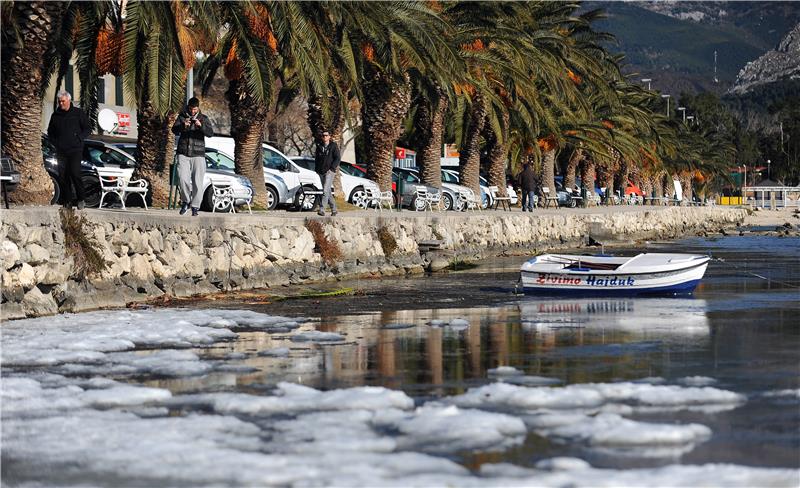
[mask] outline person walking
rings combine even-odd
[[[197,216],[203,197],[202,192],[206,166],[205,155],[205,137],[213,137],[213,127],[208,117],[200,112],[199,101],[195,96],[188,101],[185,113],[179,114],[172,128],[172,132],[179,136],[177,147],[177,169],[181,202],[180,216],[185,214],[190,207],[193,216]]]
[[[525,163],[517,178],[518,183],[521,187],[522,209],[523,213],[526,209],[532,213],[534,204],[534,200],[536,192],[536,185],[535,174],[532,167],[529,163]]]
[[[61,198],[62,205],[66,208],[71,208],[74,203],[80,211],[85,207],[85,192],[81,178],[81,163],[85,139],[91,133],[88,118],[83,110],[73,104],[71,94],[66,91],[61,91],[58,95],[58,106],[52,115],[47,129],[48,139],[56,148],[60,183],[64,191]]]
[[[323,194],[318,211],[318,215],[325,216],[324,208],[327,203],[330,207],[332,217],[338,214],[335,200],[333,194],[333,186],[334,178],[339,168],[341,158],[339,149],[337,144],[331,140],[330,132],[326,130],[322,134],[322,143],[317,145],[315,157],[315,170],[319,174],[323,184]]]

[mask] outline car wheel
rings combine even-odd
[[[449,194],[445,193],[443,195],[443,203],[444,209],[448,211],[453,210],[454,206],[452,197]]]
[[[482,202],[482,206],[481,204],[482,209],[487,209],[490,205],[490,203],[488,195],[483,195]]]
[[[307,191],[317,191],[313,186],[305,185],[298,190],[295,196],[294,205],[297,208],[302,211],[309,211],[313,209],[315,205],[316,199],[319,198],[317,195],[310,195],[307,197],[305,193]]]
[[[575,199],[571,198],[570,197],[569,206],[570,208],[574,208],[577,206],[577,202]]]
[[[267,184],[266,188],[267,192],[267,210],[274,210],[277,206],[279,202],[279,198],[277,190]]]
[[[85,206],[93,208],[98,207],[100,202],[101,192],[99,180],[96,176],[89,175],[85,175],[81,177],[84,189],[84,198]],[[107,204],[111,199],[111,203],[119,203],[119,199],[113,195],[104,199],[104,204]]]
[[[354,205],[360,208],[364,209],[367,207],[366,192],[363,187],[359,186],[354,189],[350,196],[349,201]]]
[[[61,189],[58,180],[51,175],[51,181],[53,185],[53,192],[50,204],[52,205],[58,204],[61,196]]]

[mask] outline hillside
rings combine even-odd
[[[800,2],[588,2],[583,8],[605,8],[609,18],[597,23],[597,29],[615,34],[618,43],[610,50],[625,53],[627,63],[626,72],[635,73],[644,78],[651,78],[653,87],[668,93],[711,91],[722,95],[732,87],[740,70],[747,64],[771,49],[800,21]],[[714,58],[717,51],[717,70],[715,83]]]

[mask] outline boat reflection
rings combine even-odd
[[[240,333],[238,340],[197,351],[204,359],[218,362],[218,372],[205,377],[162,380],[156,384],[178,391],[195,391],[209,388],[217,375],[220,389],[260,390],[283,380],[325,389],[364,385],[378,385],[405,390],[414,395],[436,396],[463,392],[468,388],[491,380],[486,371],[502,366],[512,366],[527,375],[555,378],[564,383],[656,376],[667,362],[672,345],[695,346],[707,340],[709,329],[703,299],[615,299],[525,300],[498,307],[388,311],[365,314],[328,316],[304,323],[296,333],[314,329],[343,335],[345,340],[330,343],[292,342],[289,334],[269,334],[261,331]],[[236,375],[235,387],[230,376],[233,371]]]

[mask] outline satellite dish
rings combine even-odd
[[[110,109],[106,108],[101,110],[98,114],[98,124],[101,129],[106,132],[111,132],[117,127],[118,123],[118,118],[116,112]]]

